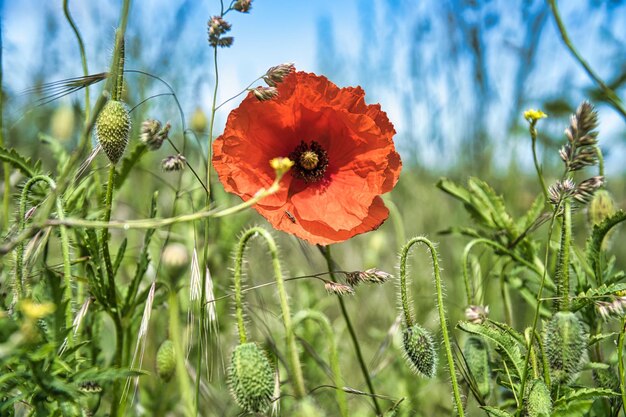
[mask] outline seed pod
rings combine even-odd
[[[585,355],[586,339],[583,328],[578,318],[571,312],[557,312],[548,323],[544,330],[545,349],[550,369],[550,373],[554,382],[567,384],[576,379],[578,373],[581,369],[584,362]]]
[[[274,386],[274,373],[267,357],[255,343],[245,343],[237,346],[233,352],[230,365],[228,369],[228,383],[231,393],[238,404],[246,411],[259,413],[267,410],[271,403]]]
[[[131,119],[126,105],[120,101],[111,100],[107,102],[97,118],[95,128],[97,140],[112,163],[116,164],[122,156],[127,145],[131,126]]]
[[[176,362],[176,358],[175,354],[174,345],[171,340],[165,340],[161,345],[157,351],[156,364],[157,372],[160,377],[163,381],[169,381],[175,372]]]
[[[552,410],[552,400],[548,388],[542,379],[535,379],[527,386],[525,399],[524,400],[524,415],[530,417],[550,417]]]
[[[436,372],[437,356],[432,337],[428,331],[415,323],[412,327],[406,328],[403,332],[403,345],[406,358],[412,370],[430,378],[434,377]]]
[[[463,352],[464,357],[470,372],[474,379],[479,392],[484,400],[490,394],[491,386],[491,381],[490,377],[491,371],[489,363],[489,353],[485,342],[479,337],[471,336],[466,342]]]

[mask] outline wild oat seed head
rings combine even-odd
[[[348,272],[344,273],[346,277],[346,281],[349,285],[354,286],[360,283],[365,283],[382,284],[389,280],[392,276],[392,275],[376,268],[371,268],[365,271],[360,271]]]
[[[227,382],[231,392],[237,403],[245,410],[249,412],[261,413],[267,410],[271,403],[274,386],[274,373],[267,357],[263,351],[254,343],[244,343],[236,347],[232,354],[231,362],[228,368],[228,377]]]
[[[180,154],[169,156],[161,161],[161,165],[163,170],[167,172],[180,171],[184,169],[186,164],[186,158]]]
[[[250,11],[251,7],[252,0],[238,0],[232,5],[232,9],[233,9],[242,13],[247,13]]]
[[[570,122],[570,126],[565,130],[565,134],[568,140],[567,144],[563,146],[559,152],[561,158],[565,163],[567,168],[570,172],[579,170],[587,166],[593,165],[597,163],[597,152],[595,148],[598,142],[597,137],[598,117],[597,112],[591,104],[585,101],[578,108],[576,114],[571,116]]]
[[[176,357],[175,352],[174,345],[172,341],[168,339],[163,342],[160,346],[157,352],[156,361],[156,366],[157,372],[159,376],[162,380],[166,382],[170,380],[175,373],[176,365]]]
[[[263,80],[271,87],[276,87],[278,83],[282,82],[286,76],[295,70],[295,64],[291,63],[280,64],[280,65],[269,68],[265,75],[263,76]]]
[[[437,354],[432,337],[429,332],[418,324],[415,324],[411,327],[405,328],[403,332],[403,345],[406,359],[411,369],[429,378],[435,377],[436,372],[437,358]]]
[[[335,294],[340,296],[347,295],[354,295],[354,289],[349,285],[329,281],[325,283],[325,287],[326,291],[330,294]]]
[[[143,122],[140,129],[140,141],[146,145],[150,150],[155,150],[160,148],[162,144],[158,135],[158,134],[161,129],[161,124],[159,120],[148,119]]]
[[[131,125],[131,121],[128,109],[122,101],[109,100],[104,107],[98,116],[95,126],[95,133],[98,142],[101,146],[111,163],[116,164],[120,159],[124,152],[128,142]]]
[[[208,40],[210,45],[214,47],[220,46],[221,47],[227,47],[232,45],[233,41],[233,37],[223,37],[221,36],[231,30],[231,25],[227,22],[221,17],[217,16],[213,16],[208,23]]]
[[[595,193],[604,183],[604,176],[595,176],[581,182],[576,189],[573,195],[573,198],[582,205],[586,205],[593,197]]]
[[[581,370],[584,360],[587,341],[582,325],[574,313],[570,312],[557,312],[547,324],[544,330],[544,338],[545,350],[552,378],[557,383],[563,383],[567,384],[575,380],[579,371]]]
[[[274,87],[265,87],[259,86],[253,89],[249,89],[259,101],[266,101],[274,98],[278,96],[278,90]]]
[[[524,415],[530,417],[539,417],[550,416],[552,412],[552,400],[550,394],[550,392],[542,379],[535,379],[527,385],[526,394],[524,400]]]

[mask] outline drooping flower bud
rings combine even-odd
[[[406,359],[410,367],[414,372],[418,372],[429,378],[434,377],[436,372],[437,358],[437,354],[432,337],[428,331],[417,324],[403,330],[403,345]]]
[[[231,392],[237,403],[245,410],[249,412],[260,413],[266,411],[271,404],[272,394],[274,390],[274,373],[267,357],[255,343],[245,343],[237,346],[233,352],[230,365],[228,369],[228,384]]]
[[[586,339],[582,325],[574,313],[565,311],[563,312],[557,312],[547,324],[544,330],[544,341],[546,354],[552,378],[556,383],[569,383],[577,378],[577,374],[581,369],[585,359]]]
[[[537,417],[550,416],[552,412],[552,401],[549,390],[543,380],[539,379],[535,379],[527,386],[526,393],[527,393],[524,399],[524,407],[525,415],[529,417]]]
[[[104,107],[98,116],[95,126],[96,137],[98,142],[101,146],[111,163],[115,164],[119,161],[123,154],[127,145],[131,126],[131,121],[128,109],[122,101],[109,100]]]

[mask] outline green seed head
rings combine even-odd
[[[274,373],[267,357],[255,343],[245,343],[237,346],[233,352],[230,365],[228,371],[228,384],[231,392],[237,403],[245,410],[249,412],[263,412],[267,410],[271,403],[274,386]]]
[[[463,354],[469,370],[475,381],[479,392],[484,400],[489,395],[491,388],[491,380],[490,375],[491,371],[489,363],[489,354],[486,343],[479,337],[471,336],[473,337],[468,338],[463,350]]]
[[[434,377],[436,372],[437,355],[432,338],[428,331],[416,324],[411,327],[407,328],[403,331],[403,344],[406,358],[412,370],[420,373],[429,378]]]
[[[544,332],[545,348],[552,378],[557,383],[563,383],[567,384],[576,379],[578,373],[582,367],[586,358],[586,337],[582,326],[578,318],[571,312],[557,312],[545,327]]]
[[[610,193],[604,189],[596,191],[588,207],[588,221],[591,226],[599,224],[608,217],[614,214],[616,210],[614,201]]]
[[[531,381],[526,390],[526,397],[524,401],[524,415],[530,417],[550,417],[552,410],[552,401],[549,390],[543,380],[540,379],[536,379]]]
[[[157,372],[160,377],[163,381],[169,381],[175,372],[176,364],[176,358],[175,354],[174,345],[171,340],[165,340],[161,345],[157,351],[156,364]]]
[[[119,161],[122,156],[127,145],[131,126],[131,119],[126,105],[120,101],[110,100],[106,104],[100,113],[96,121],[96,137],[110,161],[115,164]]]

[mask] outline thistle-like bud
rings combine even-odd
[[[295,67],[293,63],[280,64],[280,65],[269,68],[265,75],[263,76],[263,80],[271,87],[276,87],[278,83],[282,82],[286,76],[295,70]]]
[[[189,254],[185,245],[178,243],[169,243],[164,249],[161,257],[166,274],[173,280],[177,280],[189,267],[190,263]]]
[[[531,381],[526,390],[526,395],[524,399],[524,415],[530,417],[546,417],[551,415],[552,411],[552,401],[549,390],[543,380],[539,379]]]
[[[331,294],[335,294],[340,296],[347,295],[354,295],[354,289],[349,285],[329,281],[325,283],[325,288],[327,292]]]
[[[127,145],[131,126],[131,121],[128,109],[122,101],[109,100],[104,107],[98,116],[95,126],[95,130],[97,139],[110,161],[115,165],[122,156]]]
[[[432,337],[428,331],[416,323],[411,327],[405,328],[403,332],[403,346],[406,359],[410,367],[414,372],[418,372],[429,378],[434,377],[436,373],[437,355]]]
[[[190,122],[190,126],[193,131],[198,132],[203,132],[207,130],[208,124],[208,120],[206,115],[203,110],[199,107],[197,107],[192,115]]]
[[[157,352],[156,361],[156,366],[157,372],[159,376],[162,380],[166,382],[170,380],[175,373],[176,365],[176,357],[175,352],[174,345],[172,341],[168,339],[163,342],[160,346]]]
[[[465,309],[465,316],[468,321],[475,324],[482,324],[487,318],[489,314],[489,306],[471,305]]]
[[[242,13],[247,13],[250,11],[251,7],[252,0],[238,0],[232,5],[232,9],[233,9]]]
[[[544,341],[546,354],[552,378],[556,383],[563,383],[568,384],[577,378],[577,374],[582,368],[586,355],[586,339],[583,327],[579,320],[574,313],[565,311],[563,312],[557,312],[547,324],[544,330]]]
[[[163,170],[167,172],[180,171],[184,169],[186,164],[186,158],[180,154],[169,156],[167,158],[163,159],[161,165]]]
[[[489,353],[486,345],[483,339],[473,336],[468,338],[463,350],[463,354],[465,361],[474,380],[479,393],[482,397],[484,399],[489,396],[491,389],[491,371],[489,363]]]
[[[271,404],[272,396],[274,389],[274,373],[267,357],[255,343],[245,343],[237,346],[233,352],[230,365],[228,369],[228,383],[231,393],[238,404],[245,410],[249,412],[260,413],[266,411]]]
[[[278,96],[278,90],[274,87],[264,87],[260,86],[252,89],[249,89],[259,101],[266,101],[274,98]]]

